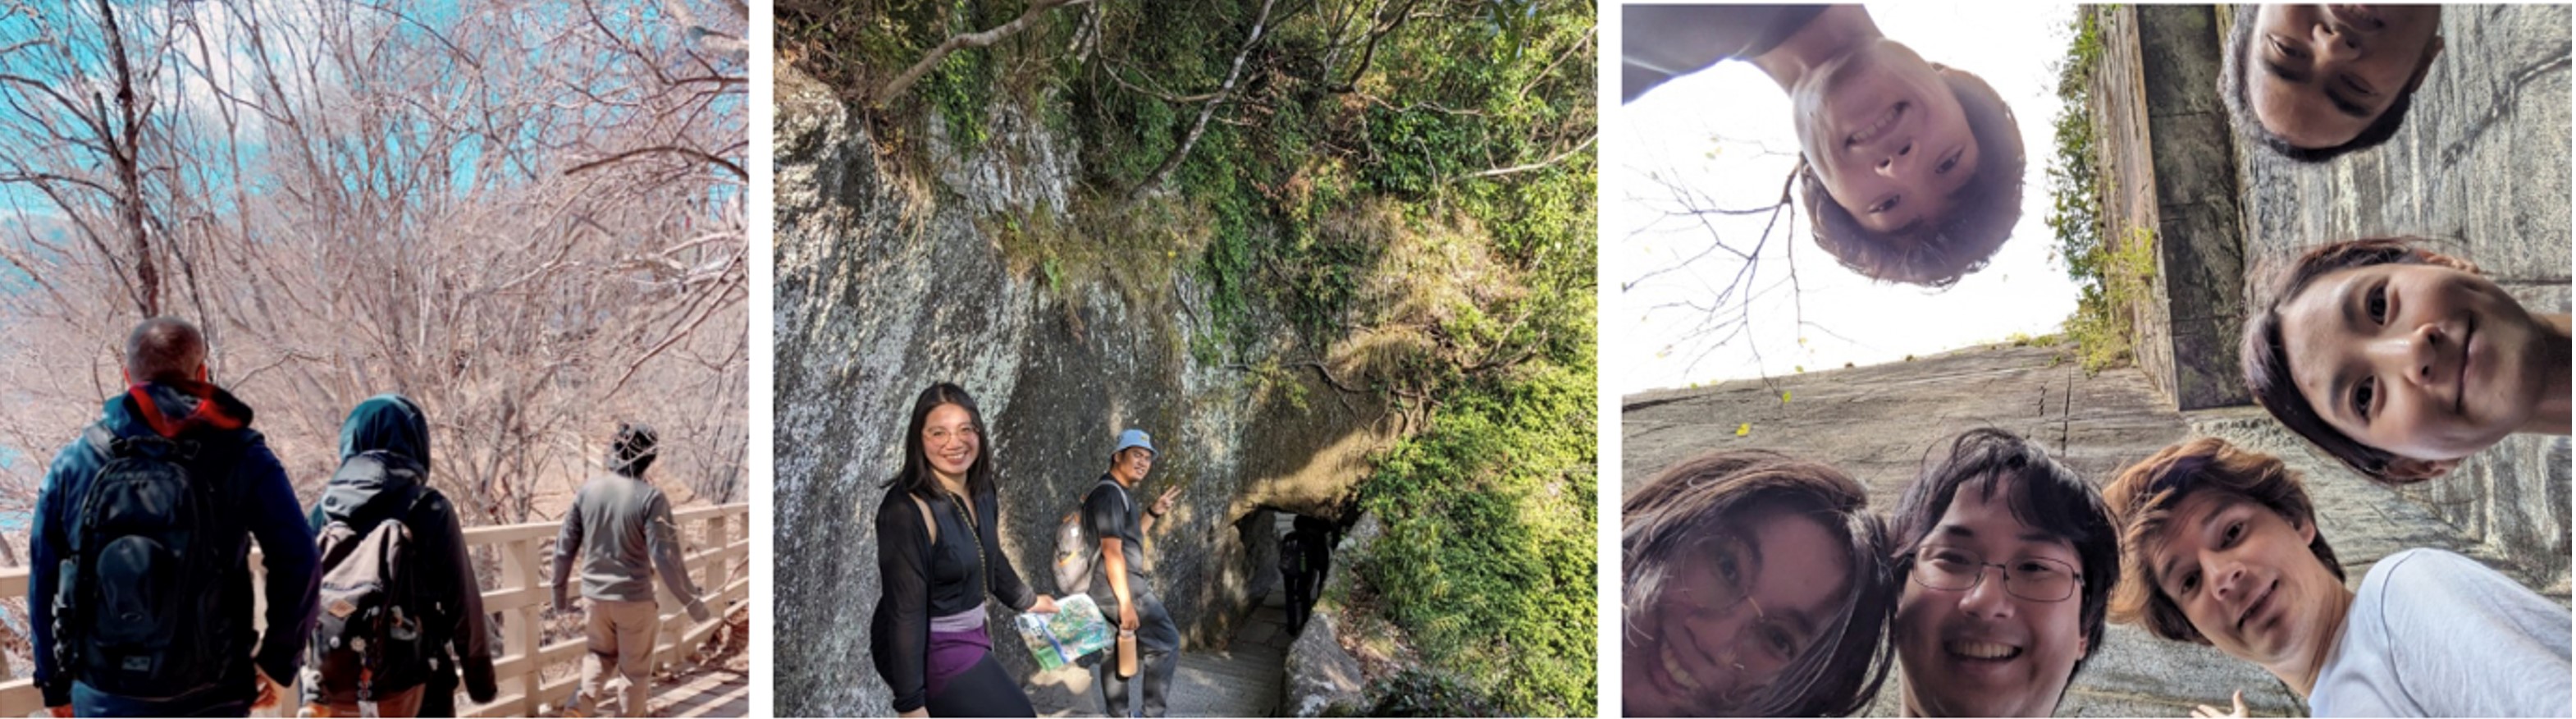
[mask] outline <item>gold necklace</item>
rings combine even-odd
[[[978,558],[977,570],[979,590],[975,595],[980,601],[989,591],[988,559],[981,544],[980,527],[974,518],[974,514],[963,498],[953,491],[942,489],[948,494],[953,508],[966,522],[970,529],[969,542],[975,547]]]

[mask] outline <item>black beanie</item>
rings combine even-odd
[[[638,423],[621,423],[609,452],[608,462],[610,471],[630,477],[640,477],[657,455],[657,435],[649,425]]]

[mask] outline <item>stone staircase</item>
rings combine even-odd
[[[1282,592],[1271,592],[1222,648],[1196,647],[1185,644],[1167,704],[1170,716],[1213,716],[1258,717],[1275,715],[1282,691],[1284,658],[1295,637],[1287,631]],[[1069,667],[1032,676],[1025,687],[1041,717],[1103,717],[1101,692],[1090,670]]]

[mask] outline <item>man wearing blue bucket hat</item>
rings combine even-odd
[[[1180,637],[1175,624],[1153,591],[1143,543],[1158,521],[1171,507],[1180,488],[1167,488],[1150,507],[1141,512],[1128,494],[1150,471],[1157,454],[1146,431],[1129,428],[1120,434],[1108,470],[1084,501],[1084,532],[1100,539],[1101,555],[1094,568],[1089,590],[1094,600],[1116,621],[1123,632],[1134,632],[1138,656],[1133,664],[1139,677],[1120,677],[1118,648],[1113,646],[1097,670],[1108,715],[1164,717],[1169,685],[1177,664]],[[1131,709],[1129,686],[1139,679],[1144,684],[1141,705]]]

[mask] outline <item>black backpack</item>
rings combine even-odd
[[[243,615],[223,611],[224,579],[246,568],[247,532],[232,520],[235,510],[225,489],[232,457],[226,444],[152,436],[118,437],[101,426],[91,426],[83,438],[109,459],[91,479],[70,523],[71,553],[61,561],[53,615],[57,662],[81,682],[105,693],[146,700],[175,698],[213,685],[248,658]]]
[[[319,510],[327,522],[316,539],[319,547],[317,619],[308,644],[308,680],[327,697],[355,696],[360,703],[376,700],[376,681],[391,674],[418,678],[430,659],[430,621],[421,599],[418,548],[410,522],[429,495],[419,464],[400,455],[373,450],[351,457],[327,484]]]

